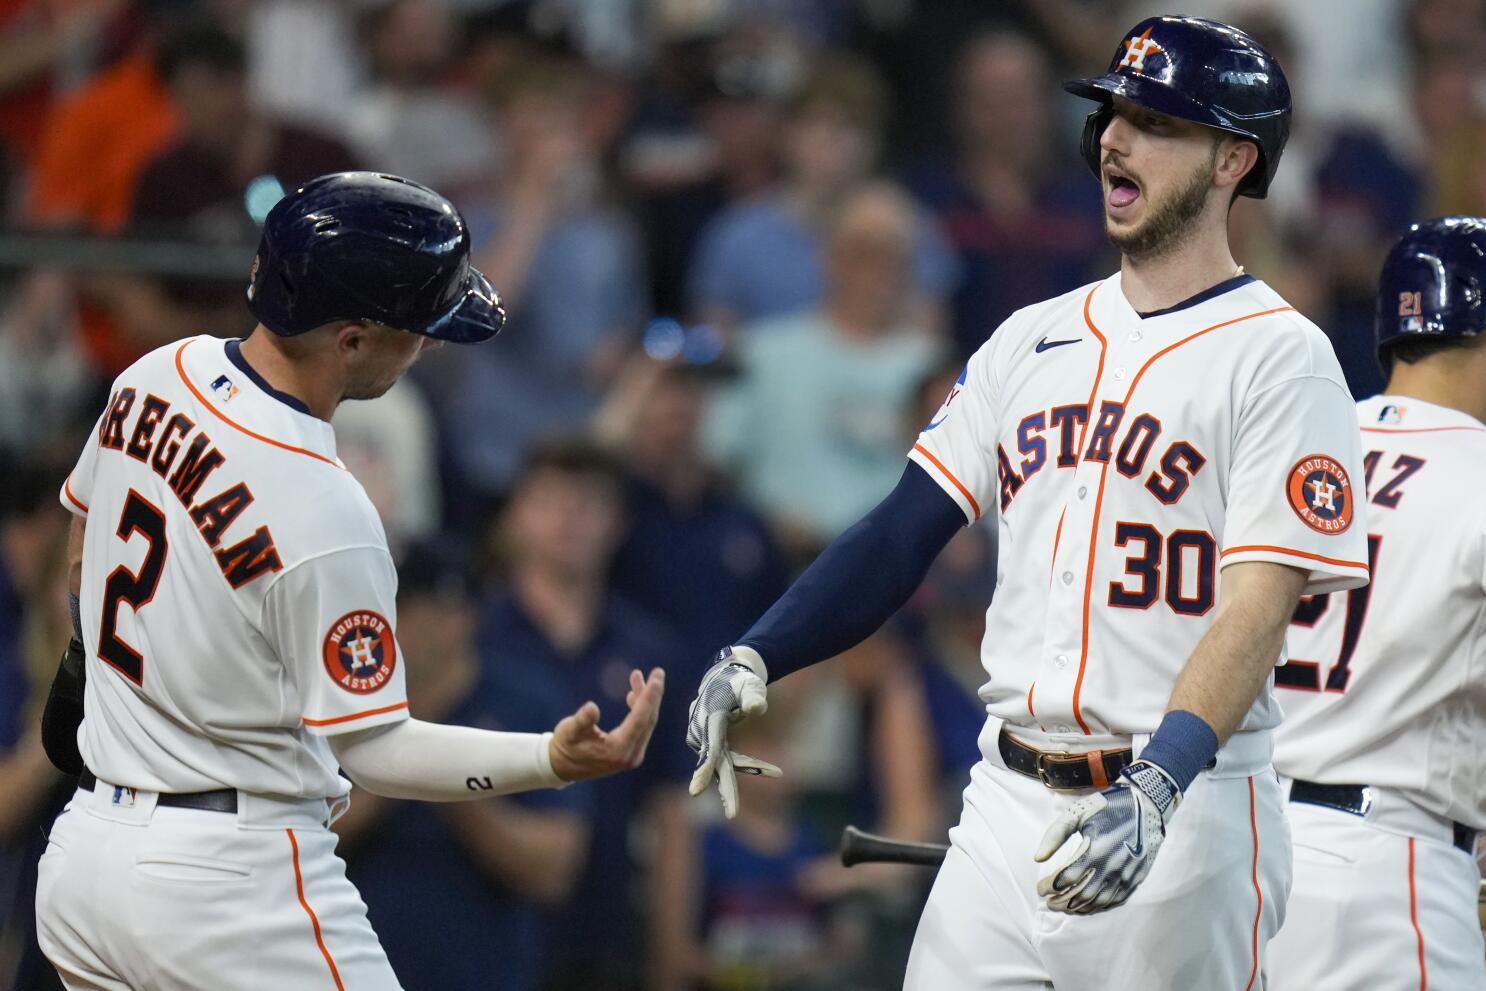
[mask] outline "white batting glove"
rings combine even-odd
[[[1116,785],[1073,804],[1048,828],[1033,859],[1046,863],[1075,832],[1082,838],[1070,861],[1040,879],[1037,890],[1052,910],[1072,914],[1092,914],[1123,904],[1148,874],[1165,836],[1165,828],[1180,801],[1181,790],[1166,770],[1149,761],[1135,761],[1123,770]]]
[[[713,780],[717,780],[725,816],[730,819],[736,815],[739,801],[736,774],[741,773],[773,777],[783,775],[779,767],[732,750],[727,743],[728,726],[749,716],[763,714],[767,709],[765,680],[768,674],[757,652],[745,645],[723,649],[718,661],[703,677],[689,711],[687,744],[698,756],[698,763],[689,787],[690,795],[700,795]]]

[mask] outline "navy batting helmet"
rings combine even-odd
[[[498,295],[486,278],[469,264],[470,236],[464,220],[449,201],[429,188],[399,177],[369,172],[344,172],[319,177],[283,197],[268,214],[247,290],[247,306],[262,324],[280,336],[295,336],[336,320],[368,321],[454,343],[477,343],[498,334],[506,318]]]
[[[1264,199],[1289,134],[1291,99],[1287,80],[1275,59],[1250,36],[1234,27],[1202,18],[1161,16],[1137,23],[1117,49],[1106,74],[1065,83],[1066,91],[1105,104],[1086,119],[1081,148],[1085,160],[1097,178],[1102,170],[1099,141],[1112,116],[1111,102],[1116,94],[1152,111],[1209,126],[1253,141],[1259,149],[1259,161],[1239,185],[1239,194]]]
[[[1380,276],[1375,323],[1379,356],[1386,370],[1391,367],[1392,349],[1407,342],[1460,342],[1480,335],[1486,327],[1486,218],[1451,216],[1415,224],[1389,251]]]

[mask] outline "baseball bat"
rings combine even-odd
[[[849,867],[861,863],[879,862],[912,864],[937,867],[944,861],[948,848],[948,844],[902,841],[892,839],[863,831],[849,824],[843,831],[840,853],[842,865]]]

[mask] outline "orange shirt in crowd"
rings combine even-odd
[[[152,52],[141,50],[100,73],[84,88],[58,106],[48,120],[34,164],[28,220],[44,226],[82,225],[100,234],[119,231],[129,217],[135,186],[143,169],[170,145],[176,129],[175,115],[167,93],[156,72]]]

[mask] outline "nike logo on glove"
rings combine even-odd
[[[1041,353],[1049,349],[1068,344],[1077,343],[1082,339],[1072,339],[1049,342],[1045,336],[1035,347],[1035,353]]]
[[[1137,814],[1135,830],[1137,842],[1133,847],[1127,840],[1123,845],[1133,857],[1142,857],[1144,848],[1143,821],[1143,808],[1137,798],[1135,807]]]

